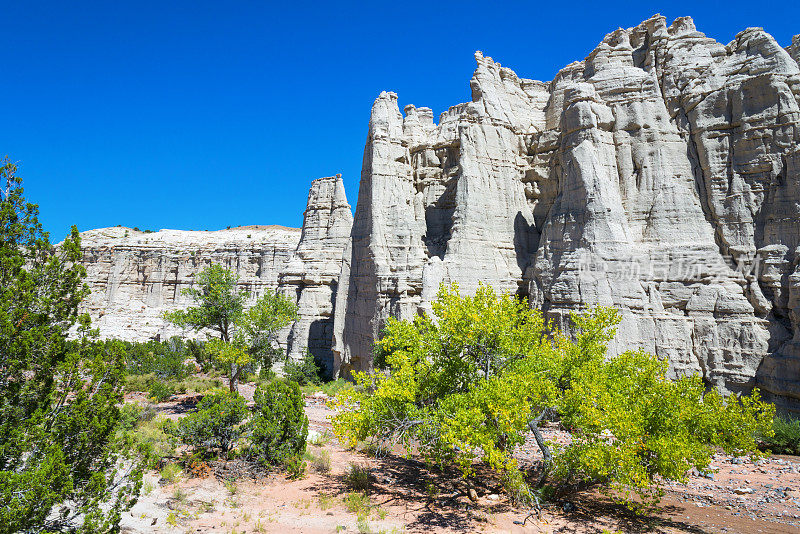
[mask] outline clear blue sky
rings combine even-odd
[[[400,103],[433,107],[436,116],[450,106],[470,99],[469,80],[474,68],[473,51],[481,50],[525,77],[548,80],[566,63],[584,58],[608,31],[634,25],[659,11],[670,20],[683,15],[693,16],[699,30],[725,43],[747,26],[762,26],[785,47],[800,30],[800,1],[757,1],[633,2],[609,0],[550,2],[328,2],[160,1],[49,2],[1,0],[0,101],[3,111],[0,132],[0,151],[19,163],[28,198],[40,204],[43,223],[58,241],[74,223],[82,230],[119,224],[144,228],[216,229],[243,224],[300,225],[310,180],[342,172],[351,204],[355,204],[370,105],[382,89],[398,92]]]

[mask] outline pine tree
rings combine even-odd
[[[131,444],[123,442],[117,434],[124,381],[123,351],[117,344],[97,344],[88,336],[89,318],[78,314],[78,306],[89,291],[83,280],[86,272],[80,264],[80,238],[76,227],[56,251],[38,220],[38,206],[26,202],[16,166],[6,158],[0,165],[0,338],[0,533],[50,531],[76,527],[80,532],[116,531],[122,512],[132,507],[141,486],[142,466]],[[79,340],[68,340],[68,330],[77,325],[83,334]]]

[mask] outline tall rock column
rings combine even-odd
[[[474,292],[479,282],[489,283],[499,291],[516,293],[523,289],[523,275],[539,239],[523,182],[528,165],[524,135],[538,132],[544,122],[544,102],[537,102],[533,95],[539,88],[533,81],[520,79],[510,70],[476,52],[477,67],[471,80],[472,100],[464,109],[459,118],[457,137],[459,173],[455,183],[455,207],[452,218],[452,229],[443,258],[447,280],[458,281],[463,291]],[[432,286],[429,293],[433,295],[437,287]]]
[[[279,276],[279,291],[295,299],[298,305],[298,318],[292,326],[288,336],[288,356],[296,360],[302,357],[307,348],[324,367],[327,374],[333,374],[333,360],[332,355],[334,302],[341,266],[342,254],[349,240],[353,219],[351,208],[347,200],[341,174],[331,177],[325,177],[314,180],[309,191],[300,240],[290,262]]]
[[[408,147],[403,135],[403,118],[398,107],[396,94],[383,92],[374,102],[369,124],[369,133],[364,154],[358,201],[351,236],[350,250],[344,259],[340,278],[341,290],[336,305],[334,349],[337,370],[346,372],[371,366],[372,345],[388,315],[407,318],[415,315],[421,292],[421,272],[425,256],[422,236],[424,232],[424,212],[415,191]]]

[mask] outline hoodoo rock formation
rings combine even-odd
[[[183,304],[178,292],[204,264],[216,259],[239,272],[244,283],[277,288],[297,298],[301,313],[287,340],[290,353],[297,358],[307,347],[337,375],[371,367],[372,345],[388,316],[410,318],[427,310],[441,283],[457,282],[468,293],[482,283],[526,297],[561,329],[569,330],[569,313],[595,305],[616,306],[623,316],[613,351],[642,348],[669,361],[672,375],[699,373],[709,385],[731,393],[759,386],[784,409],[800,410],[800,35],[785,49],[760,28],[745,29],[725,46],[697,31],[688,17],[669,24],[656,15],[636,27],[610,33],[585,60],[567,65],[550,83],[525,79],[478,52],[470,102],[451,107],[435,122],[430,108],[406,106],[401,114],[395,93],[382,92],[372,107],[356,210],[352,220],[340,177],[323,178],[312,183],[302,231],[271,228],[271,235],[213,246],[198,259],[191,255],[211,233],[194,233],[197,243],[155,244],[170,232],[121,238],[119,229],[100,230],[100,242],[84,233],[85,258],[94,292],[89,308],[105,333],[137,332],[126,337],[146,337],[165,328],[148,324],[161,310]]]
[[[394,93],[382,93],[373,105],[349,256],[345,258],[336,305],[335,358],[344,370],[370,366],[370,345],[388,316],[411,317],[424,310],[441,282],[455,281],[468,292],[481,282],[526,296],[561,328],[569,329],[568,313],[596,304],[618,306],[623,315],[614,350],[642,348],[669,360],[672,374],[700,373],[709,384],[731,392],[759,385],[789,407],[800,408],[800,130],[798,38],[785,50],[761,29],[747,29],[726,47],[698,32],[688,17],[669,25],[658,15],[634,28],[612,32],[585,60],[568,65],[549,83],[524,79],[480,53],[471,83],[472,101],[449,108],[435,125],[431,110],[407,105],[402,116]]]
[[[341,175],[314,180],[310,188],[300,241],[291,260],[283,269],[279,276],[279,288],[283,293],[296,298],[298,306],[298,318],[291,328],[288,338],[288,355],[295,359],[301,358],[307,348],[317,361],[326,365],[328,374],[334,374],[332,351],[334,299],[337,289],[343,251],[349,240],[353,218],[351,207],[347,201]]]

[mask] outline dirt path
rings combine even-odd
[[[245,478],[226,482],[213,476],[202,478],[183,478],[173,484],[160,484],[157,472],[146,475],[148,492],[123,519],[123,532],[329,533],[334,532],[415,533],[467,533],[471,532],[550,533],[654,532],[677,533],[800,533],[800,457],[775,456],[753,464],[749,459],[716,455],[712,464],[713,474],[691,476],[687,484],[670,484],[662,504],[662,512],[655,517],[635,517],[595,493],[578,494],[572,503],[560,503],[544,510],[541,518],[526,518],[526,511],[512,508],[502,494],[487,480],[474,504],[450,478],[427,470],[423,464],[394,455],[377,459],[356,451],[343,449],[330,435],[329,411],[322,397],[307,397],[306,408],[310,423],[310,453],[317,455],[326,449],[331,456],[331,470],[326,473],[310,472],[305,479],[293,481],[276,474],[257,479]],[[345,474],[351,463],[370,467],[372,480],[368,502],[347,501],[350,490],[345,482]],[[185,410],[180,400],[162,406],[171,417],[180,417]],[[535,447],[527,443],[520,453],[521,459],[535,460]],[[549,429],[551,439],[558,439],[556,429]]]

